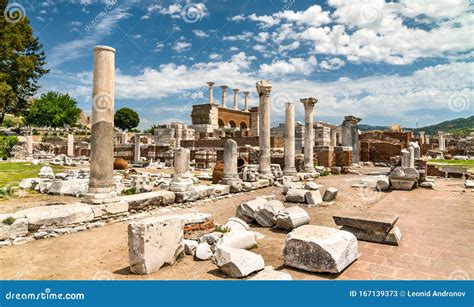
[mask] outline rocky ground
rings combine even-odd
[[[306,208],[311,217],[310,224],[337,227],[332,220],[332,215],[367,210],[401,215],[398,224],[403,235],[400,247],[359,241],[359,259],[340,274],[313,274],[283,266],[282,252],[287,232],[252,225],[253,230],[262,233],[264,237],[253,251],[263,256],[266,264],[287,272],[295,279],[465,279],[474,277],[474,248],[470,241],[474,234],[474,193],[463,189],[463,181],[459,179],[437,179],[435,190],[419,189],[411,191],[394,191],[387,193],[380,193],[367,189],[350,187],[365,176],[349,175],[319,177],[316,182],[323,185],[321,192],[332,185],[340,190],[337,200],[330,205]],[[190,256],[185,256],[172,266],[165,267],[150,275],[143,276],[131,274],[128,265],[127,222],[121,222],[98,228],[54,238],[34,241],[24,245],[2,247],[0,254],[0,279],[221,279],[226,278],[211,261],[196,261]],[[271,187],[250,193],[240,194],[214,201],[204,202],[190,208],[174,207],[173,213],[199,212],[212,213],[216,223],[223,223],[235,214],[235,210],[238,205],[259,195],[276,194],[280,200],[284,200],[279,188]],[[364,173],[379,172],[381,168],[363,169]]]

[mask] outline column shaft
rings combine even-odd
[[[286,105],[285,113],[286,117],[285,124],[285,141],[284,154],[285,158],[284,175],[289,176],[296,174],[295,161],[295,104],[289,101]]]

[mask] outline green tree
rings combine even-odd
[[[151,134],[153,135],[156,128],[158,128],[158,125],[153,124],[150,128],[144,130],[143,132],[146,133]]]
[[[138,113],[133,110],[129,108],[122,108],[118,110],[117,110],[114,116],[114,122],[115,126],[123,131],[130,130],[137,127],[140,121]]]
[[[6,113],[11,113],[15,115],[19,115],[28,107],[28,99],[36,94],[39,87],[37,83],[40,78],[49,71],[43,67],[46,65],[45,56],[38,38],[33,36],[33,31],[24,12],[15,5],[9,6],[7,11],[8,0],[0,0],[0,110],[0,124],[2,123]]]
[[[33,126],[40,126],[63,127],[66,125],[75,126],[80,116],[81,111],[77,106],[77,102],[67,94],[63,94],[56,92],[47,92],[49,93],[42,94],[40,98],[34,101],[29,109],[25,119],[26,123]]]
[[[17,136],[0,136],[0,157],[4,159],[5,159],[11,156],[11,152],[14,146],[18,144],[19,141]]]

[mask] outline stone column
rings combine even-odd
[[[193,186],[193,181],[189,178],[190,174],[189,175],[190,165],[190,150],[185,148],[176,148],[174,155],[174,173],[173,178],[170,183],[170,191],[179,192],[183,192],[192,190]]]
[[[286,176],[291,176],[297,173],[295,166],[295,106],[293,102],[287,102],[285,110],[285,128],[284,137],[285,141],[284,154],[285,159],[284,174]]]
[[[30,134],[26,136],[27,144],[27,156],[28,158],[32,158],[33,156],[33,138],[31,134]]]
[[[337,146],[337,135],[336,131],[337,127],[333,126],[331,126],[330,131],[331,136],[330,141],[330,146]]]
[[[423,131],[419,131],[419,135],[420,145],[425,144],[425,132]]]
[[[233,91],[234,107],[235,110],[238,110],[238,95],[237,95],[239,91],[239,89],[234,89],[231,91]]]
[[[134,137],[134,162],[137,163],[140,161],[141,152],[140,149],[140,136],[139,134],[135,134]]]
[[[270,95],[272,88],[271,82],[264,80],[256,82],[256,88],[259,95],[259,145],[260,149],[259,162],[259,170],[260,174],[267,176],[271,176],[272,175],[270,166],[271,162],[270,133]]]
[[[425,135],[425,144],[430,144],[430,136],[429,135]]]
[[[238,175],[238,170],[237,161],[238,157],[237,144],[233,139],[227,139],[224,145],[224,165],[223,176],[220,183],[226,184],[230,184],[241,181]]]
[[[401,166],[404,168],[409,168],[410,166],[410,152],[406,149],[402,149],[401,152]]]
[[[445,149],[445,139],[444,132],[442,131],[438,131],[438,135],[439,149],[440,151],[444,151]]]
[[[409,146],[408,149],[410,155],[409,158],[409,166],[410,168],[414,168],[415,166],[415,150],[413,146]]]
[[[304,171],[308,173],[315,173],[313,154],[314,144],[314,135],[313,118],[314,106],[317,102],[317,99],[313,98],[305,98],[300,100],[303,103],[305,111],[305,127],[304,150]]]
[[[227,85],[224,85],[220,86],[222,90],[222,107],[226,108],[226,92],[228,87]]]
[[[72,156],[74,156],[74,136],[72,134],[68,134],[67,139],[67,155],[71,157]]]
[[[175,129],[175,138],[176,142],[175,146],[176,148],[180,148],[181,147],[180,144],[182,137],[182,127],[178,124]]]
[[[85,200],[94,203],[110,202],[116,195],[113,182],[114,140],[114,81],[115,59],[115,49],[107,46],[96,46],[94,50],[93,89],[92,112],[91,143],[90,168],[90,180],[88,193]]]
[[[245,107],[244,111],[247,112],[249,112],[248,107],[248,97],[250,93],[249,91],[245,91],[244,93],[243,91],[244,97],[244,101]]]
[[[209,87],[208,86],[209,96],[209,104],[212,105],[213,105],[213,85],[216,83],[212,82],[207,82],[207,83]]]
[[[351,146],[352,148],[353,163],[359,163],[360,160],[359,155],[359,140],[357,123],[360,122],[361,119],[354,116],[346,116],[344,121],[342,125],[342,146]]]

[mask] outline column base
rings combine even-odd
[[[293,167],[293,168],[284,169],[283,174],[286,176],[293,176],[297,174],[296,168]]]
[[[235,177],[230,177],[222,178],[219,180],[219,184],[230,185],[232,185],[242,183],[242,180],[237,176]]]
[[[169,190],[173,192],[184,192],[189,191],[193,189],[193,183],[192,179],[188,178],[173,178],[170,184]]]
[[[305,173],[316,173],[316,171],[314,167],[305,167],[304,170]]]
[[[97,205],[111,203],[117,202],[119,201],[118,196],[116,191],[104,192],[90,192],[90,191],[83,197],[82,202],[90,204]]]

